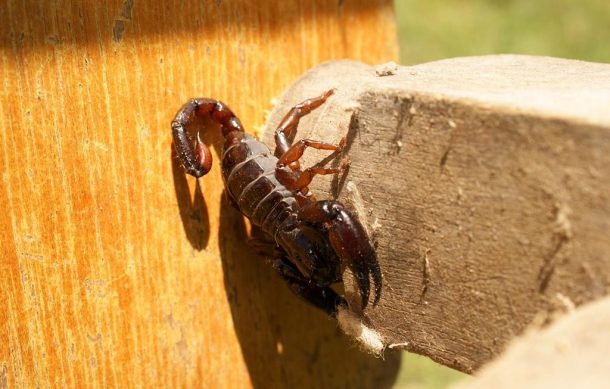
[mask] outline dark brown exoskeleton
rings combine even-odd
[[[275,155],[271,154],[266,145],[245,133],[239,120],[226,105],[217,100],[205,98],[192,99],[180,109],[171,125],[175,149],[187,173],[200,178],[210,170],[212,159],[208,147],[197,137],[194,148],[186,129],[197,116],[207,116],[220,124],[224,140],[222,155],[222,173],[228,197],[243,214],[275,241],[277,256],[272,262],[273,266],[284,279],[294,293],[334,317],[340,305],[347,304],[329,285],[341,281],[344,267],[349,267],[355,276],[360,292],[362,310],[366,307],[369,300],[371,277],[374,283],[374,305],[378,302],[381,293],[382,279],[375,252],[361,223],[337,201],[317,201],[309,194],[307,187],[315,175],[336,174],[345,169],[345,164],[338,168],[325,168],[316,166],[301,170],[298,162],[307,147],[326,150],[339,151],[343,149],[344,140],[337,145],[306,139],[290,144],[301,117],[322,104],[334,92],[330,90],[315,98],[309,99],[293,107],[283,119],[277,129],[275,137],[276,145]]]

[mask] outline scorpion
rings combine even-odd
[[[204,98],[191,99],[181,107],[171,124],[174,145],[177,155],[187,174],[200,178],[212,168],[212,156],[209,147],[200,140],[199,133],[193,143],[187,129],[197,117],[207,117],[220,126],[224,140],[221,156],[221,168],[226,193],[231,203],[256,226],[262,230],[274,246],[275,255],[269,261],[293,292],[332,317],[336,317],[339,307],[347,307],[347,301],[330,286],[342,281],[342,274],[347,266],[354,274],[359,291],[361,310],[366,307],[370,298],[371,278],[374,283],[374,306],[378,303],[381,294],[382,278],[375,251],[360,221],[338,201],[328,200],[317,201],[307,187],[316,175],[338,174],[347,168],[346,160],[337,168],[326,168],[316,165],[303,170],[299,160],[307,148],[341,152],[345,145],[345,137],[337,145],[309,139],[292,142],[301,118],[324,103],[335,91],[330,89],[321,95],[304,101],[294,106],[283,118],[275,132],[276,151],[272,154],[267,146],[245,132],[240,121],[227,105],[216,99]]]

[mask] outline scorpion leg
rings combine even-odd
[[[301,117],[306,115],[316,108],[323,104],[334,92],[332,89],[325,92],[321,95],[304,101],[294,106],[284,117],[276,129],[275,140],[276,145],[275,156],[279,158],[289,150],[291,143],[290,139],[294,130],[297,128]],[[298,170],[298,161],[294,166]]]
[[[206,98],[192,99],[181,107],[171,124],[174,144],[178,156],[187,173],[196,177],[200,177],[208,173],[212,165],[212,156],[210,150],[200,139],[198,133],[194,148],[188,133],[187,128],[197,117],[208,116],[213,120],[221,125],[221,129],[224,136],[233,131],[243,131],[240,121],[226,105],[218,100]]]
[[[345,144],[345,138],[342,138],[338,145],[313,140],[309,139],[303,139],[294,144],[289,147],[287,151],[280,156],[278,160],[278,165],[285,166],[291,166],[301,158],[305,151],[307,147],[323,150],[341,151]]]
[[[278,158],[278,162],[276,170],[276,176],[280,182],[296,194],[307,194],[308,190],[307,186],[310,184],[315,175],[319,175],[338,174],[347,167],[347,163],[343,162],[339,168],[324,168],[320,166],[311,167],[301,172],[299,160],[302,156],[305,150],[309,147],[322,150],[341,151],[345,144],[345,138],[341,139],[338,145],[328,143],[309,139],[304,139],[294,144],[290,144],[290,139],[297,127],[301,117],[307,114],[324,103],[328,97],[335,92],[332,90],[328,90],[320,96],[306,100],[293,107],[283,119],[277,129],[275,137],[276,145],[275,154]]]
[[[329,239],[332,246],[342,263],[351,269],[357,281],[360,292],[362,310],[367,306],[370,292],[370,279],[372,278],[375,288],[375,295],[373,305],[377,304],[381,295],[382,281],[381,271],[373,248],[361,223],[354,217],[339,203],[327,200],[309,204],[298,211],[297,217],[301,220],[324,225],[328,230]]]
[[[302,206],[309,203],[316,201],[314,197],[309,194],[308,186],[316,175],[321,175],[338,174],[345,170],[349,165],[349,161],[345,158],[338,168],[326,168],[317,165],[306,169],[303,171],[294,171],[278,162],[276,169],[276,176],[279,182],[291,191],[293,192],[299,202]]]
[[[282,184],[286,186],[290,190],[296,192],[302,192],[307,193],[307,188],[315,176],[319,175],[338,174],[347,168],[347,164],[343,163],[339,168],[325,168],[316,166],[308,168],[299,174],[297,178],[291,181],[282,180],[282,174],[278,175],[278,178]]]
[[[347,305],[344,299],[340,296],[330,287],[322,287],[318,286],[303,276],[293,263],[289,261],[286,257],[282,256],[272,261],[272,266],[284,280],[288,286],[297,296],[302,298],[314,306],[322,310],[332,317],[335,317],[337,313],[337,307],[341,305]]]

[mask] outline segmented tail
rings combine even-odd
[[[207,116],[221,125],[221,130],[224,137],[234,131],[244,132],[241,122],[228,107],[228,106],[218,100],[206,98],[192,99],[181,107],[171,124],[174,146],[179,158],[187,173],[196,177],[200,177],[208,173],[212,165],[212,156],[210,150],[200,139],[198,133],[194,148],[193,143],[188,133],[188,127],[196,117],[200,117]]]

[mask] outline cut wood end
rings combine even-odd
[[[367,227],[376,246],[384,280],[381,301],[361,314],[368,327],[379,335],[385,346],[398,345],[469,373],[501,352],[512,337],[519,334],[537,317],[551,317],[569,301],[576,305],[605,296],[610,289],[610,244],[606,236],[610,226],[610,74],[610,65],[541,57],[517,56],[491,56],[453,59],[410,67],[398,67],[388,72],[353,61],[326,62],[305,74],[282,96],[271,115],[263,139],[272,145],[275,126],[292,106],[333,87],[337,92],[321,107],[302,119],[296,137],[335,142],[346,136],[346,149],[331,165],[347,155],[352,163],[344,176],[316,178],[311,188],[318,198],[335,198],[352,208]],[[301,166],[311,166],[328,156],[321,151],[307,151]],[[347,301],[357,296],[348,274],[344,277]]]

